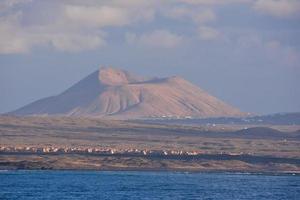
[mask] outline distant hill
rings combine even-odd
[[[244,114],[237,109],[212,96],[205,91],[185,80],[179,77],[160,78],[148,79],[136,76],[122,70],[111,68],[103,68],[91,74],[62,93],[58,95],[45,98],[34,102],[10,113],[14,115],[59,115],[74,116],[97,117],[105,117],[123,119],[134,119],[160,117],[191,117],[195,118],[210,117],[219,117],[223,116],[230,117],[243,116]]]

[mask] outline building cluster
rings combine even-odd
[[[52,147],[54,146],[46,147],[34,147],[30,146],[24,147],[17,147],[3,146],[1,147],[0,148],[0,153],[41,153],[48,154],[65,153],[90,154],[111,155],[115,154],[122,155],[156,155],[160,156],[175,155],[199,155],[202,153],[198,151],[193,151],[171,150],[158,150],[136,149],[123,149],[109,148],[97,147],[93,148],[89,147]]]

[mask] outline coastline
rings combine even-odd
[[[288,171],[263,171],[259,172],[253,171],[232,171],[210,170],[204,171],[206,170],[198,171],[181,170],[171,169],[165,169],[167,170],[161,169],[117,169],[111,168],[113,169],[0,169],[0,174],[6,172],[60,172],[76,172],[80,173],[89,172],[97,172],[101,173],[110,172],[117,172],[124,173],[128,172],[147,173],[173,173],[194,174],[223,174],[244,175],[248,175],[279,176],[300,176],[300,172]]]
[[[0,153],[0,170],[84,170],[107,171],[161,171],[184,172],[197,172],[244,173],[262,173],[266,174],[270,173],[281,174],[300,174],[300,159],[267,157],[253,156],[246,159],[241,156],[234,156],[228,157],[228,155],[205,155],[202,157],[191,156],[178,158],[178,157],[169,158],[165,156],[151,156],[107,155],[93,155],[71,154],[58,154],[54,155],[44,154],[23,154],[17,153],[6,154]]]

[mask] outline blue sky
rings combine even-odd
[[[0,113],[10,111],[40,98],[57,94],[102,66],[112,66],[128,70],[146,76],[164,76],[179,75],[199,86],[219,98],[245,111],[262,114],[268,113],[300,111],[300,94],[299,90],[300,80],[300,1],[294,0],[163,0],[89,0],[85,1],[73,0],[1,0],[0,8]]]

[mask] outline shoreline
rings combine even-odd
[[[300,159],[253,156],[248,156],[244,158],[240,155],[231,156],[227,155],[202,155],[202,157],[197,156],[173,157],[169,158],[166,156],[153,156],[121,155],[105,155],[63,154],[44,154],[0,153],[0,170],[84,170],[107,171],[163,171],[186,172],[199,172],[244,173],[253,173],[300,174]]]
[[[195,155],[189,155],[185,154],[181,155],[177,155],[151,154],[144,155],[140,154],[130,153],[112,153],[114,154],[102,153],[76,152],[67,152],[63,153],[51,152],[44,153],[46,152],[1,152],[0,150],[0,155],[14,155],[35,156],[33,155],[42,156],[60,156],[58,155],[74,156],[79,155],[84,156],[107,157],[123,157],[128,158],[132,157],[137,158],[158,159],[162,159],[169,160],[167,159],[176,160],[191,160],[195,159],[218,160],[236,160],[245,161],[253,163],[261,163],[272,162],[279,163],[300,164],[300,158],[292,157],[280,157],[269,155],[261,155],[239,154],[229,154],[225,153],[221,154],[209,153],[203,154],[203,153]]]
[[[161,169],[133,169],[127,168],[125,169],[73,169],[0,169],[0,175],[2,171],[3,172],[13,172],[11,171],[20,172],[100,172],[98,173],[105,172],[128,172],[157,173],[172,173],[193,174],[217,174],[248,175],[258,175],[279,176],[287,176],[285,175],[294,176],[300,176],[300,172],[296,171],[297,172],[289,171],[263,171],[259,172],[255,171],[236,171],[232,170],[232,171],[209,170],[205,171],[206,170],[197,171],[193,170],[193,171],[186,170],[166,169],[167,170]]]

